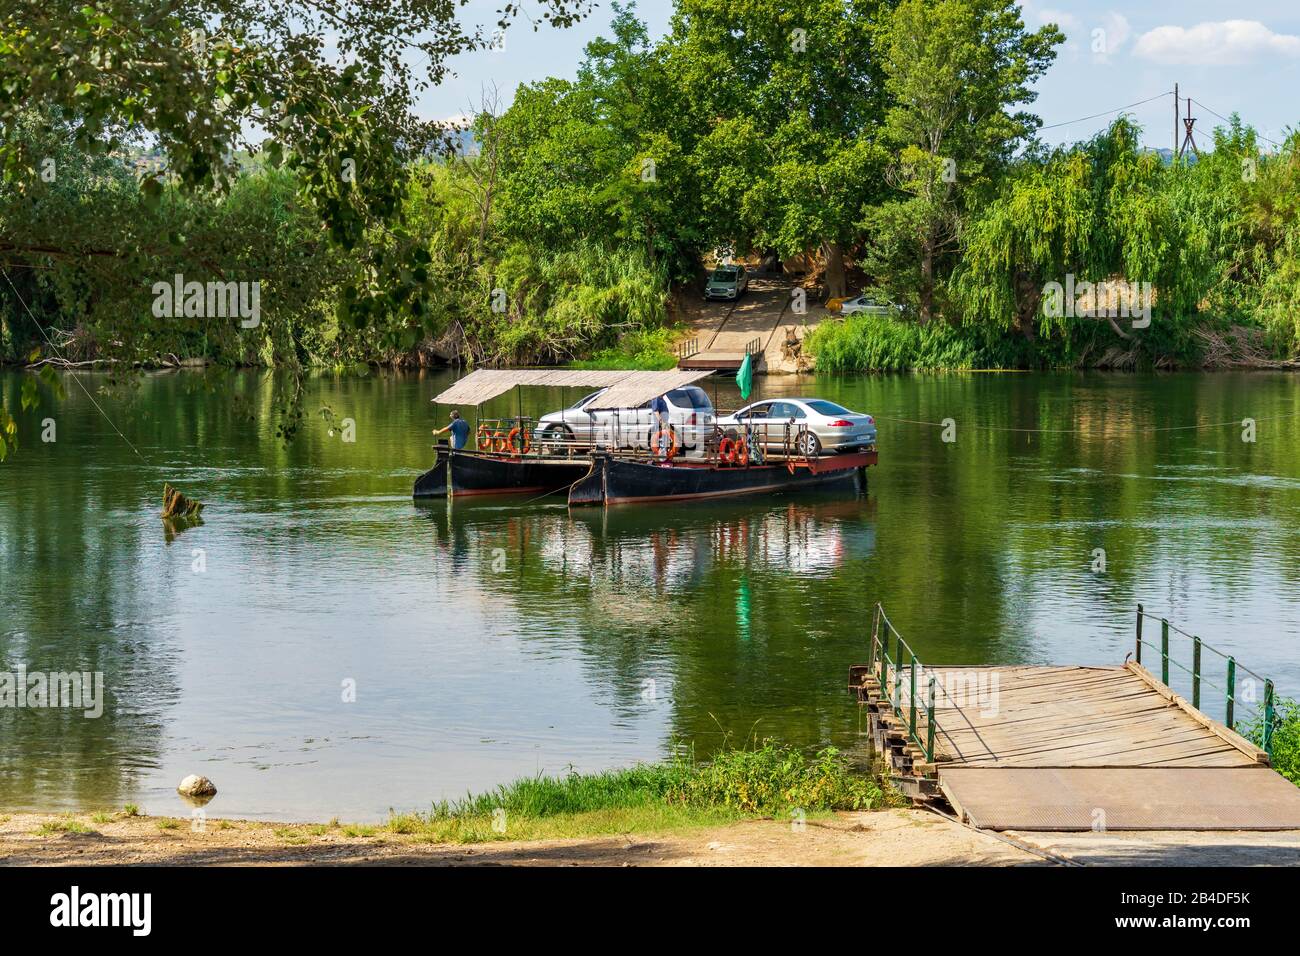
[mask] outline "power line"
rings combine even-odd
[[[1232,120],[1215,111],[1207,106],[1202,102],[1198,100],[1193,100],[1196,104],[1224,122],[1231,124]],[[1281,148],[1282,144],[1278,143],[1273,140],[1266,137],[1256,131],[1256,137],[1276,147]]]
[[[1171,90],[1128,105],[1071,120],[1039,127],[1039,130],[1052,129],[1121,112],[1153,101],[1172,94]]]

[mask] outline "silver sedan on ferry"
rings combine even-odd
[[[873,416],[851,411],[833,402],[816,398],[780,398],[756,402],[730,415],[718,418],[717,423],[724,433],[732,437],[739,434],[743,427],[750,426],[756,443],[762,443],[769,451],[784,448],[787,431],[798,452],[808,457],[814,457],[824,451],[845,452],[875,448],[877,432]]]

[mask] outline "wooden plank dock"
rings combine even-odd
[[[1136,829],[1300,829],[1300,789],[1272,770],[1267,752],[1176,694],[1165,682],[1133,660],[1114,666],[922,667],[906,642],[896,635],[891,652],[888,620],[878,605],[870,663],[851,668],[850,683],[865,711],[874,748],[888,763],[894,782],[919,802],[946,802],[965,822],[992,829],[1041,830]],[[1168,630],[1162,645],[1162,676],[1168,673]],[[1271,721],[1271,682],[1264,712]]]

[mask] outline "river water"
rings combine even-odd
[[[1120,663],[1131,649],[1137,601],[1275,680],[1284,695],[1300,691],[1300,378],[1281,374],[972,374],[756,380],[756,395],[817,394],[877,416],[882,444],[868,492],[569,512],[563,502],[412,503],[410,485],[432,458],[430,430],[447,412],[428,403],[451,373],[314,377],[305,384],[303,426],[287,445],[276,433],[287,380],[265,372],[151,374],[135,387],[101,393],[101,376],[68,377],[66,399],[20,414],[22,447],[0,466],[0,670],[103,672],[103,716],[64,709],[0,708],[0,809],[103,809],[133,802],[149,813],[189,814],[173,788],[188,772],[210,776],[221,790],[208,813],[252,818],[373,820],[531,774],[589,771],[655,759],[686,742],[703,755],[721,742],[769,737],[804,746],[857,744],[858,712],[845,691],[848,665],[865,660],[872,605],[879,600],[924,660],[940,663]],[[170,535],[158,518],[164,481],[207,504],[202,525]],[[581,394],[536,391],[521,398],[525,415],[551,411]],[[721,408],[739,404],[734,382],[706,383]],[[20,374],[0,373],[6,406],[18,409]],[[483,414],[515,414],[516,398],[504,397]],[[1255,419],[1255,442],[1242,441],[1244,418]],[[343,441],[343,418],[354,421],[355,441]],[[55,441],[40,440],[48,417]]]

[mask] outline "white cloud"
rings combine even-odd
[[[1037,8],[1035,4],[1026,1],[1022,8],[1026,21],[1033,20],[1040,24],[1055,23],[1067,34],[1077,32],[1083,28],[1083,23],[1078,17],[1067,12],[1048,8]]]
[[[1163,64],[1226,65],[1249,63],[1266,56],[1300,57],[1300,37],[1275,33],[1259,21],[1247,20],[1229,20],[1202,23],[1193,27],[1161,26],[1151,30],[1139,37],[1134,48],[1135,55]]]
[[[1131,35],[1131,27],[1126,17],[1119,13],[1109,12],[1102,17],[1101,28],[1105,31],[1107,50],[1112,53],[1117,51],[1121,48]]]

